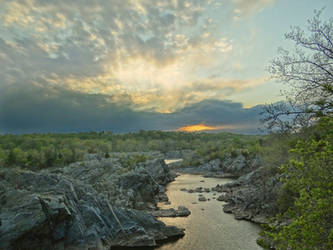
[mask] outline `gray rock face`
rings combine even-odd
[[[214,190],[219,191],[226,192],[226,194],[219,197],[221,201],[227,202],[223,210],[228,213],[233,213],[236,219],[243,219],[252,221],[258,223],[268,223],[268,218],[272,217],[277,212],[275,205],[276,194],[280,187],[279,176],[268,176],[264,168],[260,168],[243,176],[242,176],[235,181],[218,187],[215,187]]]
[[[229,156],[222,160],[219,159],[212,160],[204,163],[196,167],[191,167],[180,169],[178,169],[179,172],[197,174],[202,174],[206,177],[215,177],[219,178],[219,177],[223,178],[236,177],[249,173],[254,170],[258,168],[262,165],[262,160],[258,156],[246,157],[240,154],[233,158],[233,157]]]
[[[215,160],[210,161],[200,166],[200,169],[205,172],[207,171],[208,172],[216,172],[222,169],[220,169],[221,161],[219,159],[215,159]]]
[[[104,194],[112,204],[123,207],[138,209],[150,209],[155,208],[158,201],[158,195],[161,191],[163,194],[163,187],[160,185],[164,185],[174,179],[175,175],[170,173],[167,167],[162,159],[148,160],[133,167],[129,166],[124,166],[120,159],[114,158],[103,159],[99,160],[95,159],[92,160],[74,163],[61,169],[56,169],[51,171],[83,182],[92,186],[97,191]]]
[[[244,155],[240,154],[238,156],[234,158],[230,157],[225,158],[221,164],[221,170],[224,174],[225,173],[235,174],[236,176],[240,176],[251,172],[256,169],[258,169],[261,165],[262,167],[262,161],[260,157],[259,156],[245,157]]]
[[[157,220],[149,213],[129,208],[154,206],[156,202],[155,194],[158,194],[160,188],[159,184],[166,183],[172,178],[164,167],[162,161],[151,161],[143,164],[125,173],[123,168],[117,160],[113,159],[93,160],[73,164],[67,167],[50,171],[34,172],[12,169],[0,169],[0,249],[66,249],[72,247],[79,249],[93,248],[98,249],[108,249],[112,246],[154,246],[158,240],[163,240],[169,237],[185,235],[183,230],[175,227],[169,227]],[[145,167],[150,167],[149,173]],[[120,204],[125,205],[121,209]]]
[[[186,217],[190,215],[191,214],[190,210],[183,206],[179,206],[178,209],[171,208],[169,209],[163,209],[152,211],[151,214],[155,217]]]

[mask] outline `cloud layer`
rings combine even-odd
[[[5,133],[57,132],[104,130],[111,130],[115,132],[124,132],[144,130],[173,130],[186,125],[204,123],[210,126],[223,125],[229,131],[251,133],[257,133],[258,121],[260,106],[248,109],[243,108],[242,104],[225,101],[209,100],[190,105],[173,113],[167,114],[162,114],[157,112],[135,111],[131,108],[132,103],[120,102],[114,101],[110,96],[98,94],[94,95],[76,92],[55,87],[21,86],[13,86],[0,93],[0,132]]]
[[[211,98],[223,99],[235,92],[263,84],[262,78],[255,77],[245,80],[240,77],[225,77],[221,69],[228,70],[234,52],[234,41],[219,31],[220,20],[216,20],[210,17],[212,11],[219,9],[247,10],[255,11],[269,0],[245,1],[187,0],[163,0],[159,1],[145,0],[102,0],[90,1],[86,0],[74,1],[18,0],[14,1],[1,1],[0,20],[0,60],[1,66],[0,75],[3,80],[0,85],[17,84],[29,84],[42,85],[46,83],[83,93],[110,95],[117,99],[130,98],[137,110],[152,110],[162,112],[172,112],[189,104]],[[200,93],[196,90],[200,88]]]
[[[267,83],[267,77],[261,73],[249,73],[244,68],[242,56],[249,57],[243,50],[248,50],[248,41],[246,33],[246,46],[242,47],[227,30],[242,19],[255,14],[272,4],[274,0],[137,0],[5,0],[0,0],[0,132],[37,132],[60,131],[102,130],[109,129],[123,132],[144,129],[158,129],[173,130],[189,124],[202,123],[213,126],[221,126],[240,131],[251,131],[257,124],[258,106],[246,110],[240,102],[225,101],[250,89],[254,89]]]

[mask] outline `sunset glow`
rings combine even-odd
[[[262,105],[284,101],[281,90],[292,91],[289,85],[275,79],[269,71],[270,63],[277,53],[276,48],[293,49],[291,43],[285,41],[285,33],[289,31],[291,25],[303,27],[313,10],[321,10],[323,19],[330,19],[333,8],[333,0],[316,0],[291,1],[283,0],[130,0],[126,1],[112,0],[78,1],[72,0],[44,1],[40,0],[0,0],[0,113],[0,133],[20,133],[56,131],[61,132],[98,130],[119,133],[146,130],[181,131],[191,132],[200,131],[214,132],[225,131],[237,133],[257,133]]]
[[[208,131],[209,130],[217,130],[222,129],[222,126],[208,126],[204,124],[195,124],[193,125],[189,125],[181,127],[177,129],[178,131],[189,132]]]

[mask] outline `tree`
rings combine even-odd
[[[288,85],[289,89],[285,93],[287,101],[276,104],[270,104],[265,107],[263,121],[268,129],[280,128],[283,131],[289,130],[293,128],[306,127],[310,125],[320,117],[325,116],[332,116],[333,112],[333,17],[326,21],[321,21],[320,16],[322,11],[315,11],[314,17],[308,20],[308,32],[303,31],[300,27],[293,27],[289,33],[285,34],[285,38],[294,42],[295,46],[294,52],[279,48],[279,54],[272,62],[269,68],[272,78],[284,83]]]
[[[320,139],[311,138],[298,142],[295,148],[291,150],[292,158],[287,164],[281,166],[281,170],[285,177],[283,179],[283,189],[289,191],[287,197],[291,204],[287,209],[277,216],[277,221],[281,220],[287,222],[282,226],[277,223],[270,225],[270,228],[264,233],[275,242],[276,249],[333,249],[333,148],[333,120],[331,117],[321,118],[318,124],[314,129],[322,130],[322,135]],[[291,192],[294,197],[289,197]]]
[[[284,36],[295,43],[295,49],[291,51],[280,49],[278,57],[273,60],[269,69],[272,77],[288,85],[289,89],[284,92],[288,101],[269,105],[265,108],[263,121],[270,130],[277,128],[283,132],[293,130],[302,132],[293,135],[298,141],[292,148],[289,152],[282,155],[285,159],[288,154],[291,158],[279,168],[282,185],[277,203],[280,205],[280,213],[275,218],[275,223],[269,225],[264,234],[271,239],[276,249],[333,249],[333,206],[333,195],[332,191],[333,185],[333,106],[333,18],[322,22],[320,16],[322,11],[315,11],[314,17],[308,20],[308,27],[307,32],[298,27],[292,27],[291,31]],[[288,132],[283,136],[292,138]],[[278,138],[282,138],[280,133]]]

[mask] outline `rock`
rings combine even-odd
[[[202,173],[203,175],[203,177],[210,178],[238,178],[239,176],[239,174],[235,173],[227,173],[221,172],[222,170],[217,171],[219,172],[214,172]]]
[[[225,196],[224,195],[220,195],[217,199],[219,201],[225,201]]]
[[[194,189],[194,192],[201,193],[203,192],[203,187],[198,187]]]
[[[163,209],[157,210],[150,212],[154,217],[186,217],[190,215],[191,214],[190,210],[183,206],[179,206],[177,210],[173,209],[174,208],[167,209]]]
[[[207,201],[207,200],[204,196],[200,196],[198,199],[198,201],[205,202],[203,201]]]
[[[100,246],[100,249],[109,249],[114,246],[156,246],[158,240],[165,239],[172,236],[184,236],[184,230],[173,227],[169,227],[157,220],[147,212],[116,206],[115,201],[123,204],[132,199],[137,199],[148,205],[154,197],[150,194],[158,191],[158,185],[146,174],[138,175],[142,172],[135,172],[131,175],[116,177],[114,171],[117,166],[104,167],[99,165],[97,167],[90,163],[76,169],[74,165],[53,171],[32,172],[21,170],[0,168],[0,219],[1,223],[0,232],[0,249],[63,249],[71,246],[79,249]],[[137,178],[144,183],[131,183],[138,189],[134,190],[130,188],[130,176]],[[112,198],[113,193],[112,186],[118,184],[118,192],[122,194]],[[149,185],[147,189],[142,185]],[[106,179],[110,178],[110,184]]]
[[[229,205],[231,204],[227,204],[223,206],[223,211],[226,213],[232,213],[233,211],[233,206]]]
[[[165,202],[165,203],[169,202],[169,200],[166,194],[161,192],[161,191],[160,189],[158,196],[159,203],[160,202]]]
[[[227,187],[222,185],[217,184],[217,186],[212,188],[211,190],[215,192],[221,193],[226,191],[227,189]]]
[[[208,188],[204,188],[204,191],[208,193],[210,192],[210,189]]]
[[[279,175],[270,176],[267,172],[267,168],[259,168],[245,175],[230,183],[228,183],[218,188],[226,192],[225,195],[220,196],[223,201],[228,202],[223,208],[225,212],[233,213],[236,219],[240,219],[249,220],[253,222],[262,224],[264,223],[268,223],[268,218],[272,217],[277,213],[276,202],[277,190],[279,190],[281,185]]]
[[[219,159],[214,159],[216,160],[212,160],[207,163],[205,163],[199,166],[200,171],[205,172],[216,172],[220,170],[220,166],[221,162]]]
[[[114,158],[117,154],[113,154],[111,158],[103,158],[99,160],[95,159],[87,161],[73,163],[66,167],[55,169],[57,173],[83,182],[92,186],[97,191],[104,194],[112,203],[122,207],[138,209],[155,209],[157,206],[157,202],[167,202],[169,198],[164,194],[165,190],[164,185],[174,179],[175,175],[171,173],[162,159],[147,160],[147,161],[140,163],[136,166],[131,168],[126,165],[127,158],[132,154],[118,154],[119,158]]]

